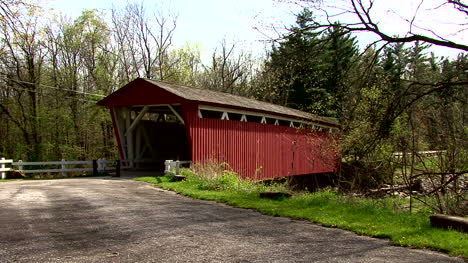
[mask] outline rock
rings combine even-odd
[[[430,221],[432,226],[450,229],[458,230],[463,232],[468,233],[468,218],[452,216],[445,215],[439,214],[435,214],[430,216]]]

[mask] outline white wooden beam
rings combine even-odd
[[[144,106],[143,108],[135,119],[130,126],[130,127],[127,128],[126,132],[125,136],[126,135],[134,129],[139,122],[143,117],[146,112],[148,111],[149,107],[150,106]]]
[[[185,124],[183,118],[181,117],[177,111],[175,111],[175,110],[172,106],[168,104],[167,106],[169,107],[169,108],[179,120],[184,126]]]
[[[227,112],[223,112],[222,117],[221,115],[221,120],[229,120],[229,117]]]
[[[312,124],[320,127],[334,129],[332,130],[338,129],[335,127],[323,124],[318,124],[314,122],[309,121],[305,121],[298,119],[289,118],[271,114],[254,112],[252,111],[241,110],[228,108],[219,107],[206,105],[199,105],[199,110],[203,110],[214,111],[223,112],[234,113],[238,114],[255,116],[275,119],[276,120],[281,120],[291,122],[303,123],[307,125],[312,125]],[[294,125],[290,125],[290,127],[294,127]]]

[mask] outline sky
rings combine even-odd
[[[180,0],[163,1],[145,0],[144,4],[149,7],[148,13],[162,11],[166,14],[177,15],[177,25],[174,36],[174,45],[181,47],[187,42],[200,44],[203,55],[208,56],[225,39],[228,44],[235,43],[237,47],[250,51],[260,56],[264,53],[265,45],[270,46],[264,40],[275,34],[266,29],[273,23],[279,28],[292,24],[296,21],[291,8],[272,0]],[[45,7],[72,17],[78,17],[84,9],[94,8],[106,11],[113,5],[117,7],[126,5],[126,0],[79,0],[75,1],[65,0],[44,0],[40,3]],[[267,30],[269,37],[264,36]]]
[[[278,36],[277,31],[270,29],[274,26],[281,33],[284,28],[295,23],[295,14],[302,8],[297,5],[289,4],[287,0],[280,1],[270,0],[166,0],[162,1],[144,0],[148,13],[160,11],[177,15],[177,26],[174,36],[174,42],[176,46],[182,47],[186,42],[199,44],[202,49],[202,57],[209,56],[214,49],[219,46],[223,38],[229,43],[235,42],[237,46],[260,56],[265,55],[265,49],[270,47],[269,43],[264,41]],[[439,6],[446,0],[377,0],[373,9],[373,14],[382,29],[393,34],[405,32],[410,28],[405,20],[411,20],[416,12],[415,24],[424,27],[433,29],[437,34],[458,42],[465,43],[467,32],[456,33],[461,29],[455,25],[459,22],[468,23],[467,18],[460,12],[453,12],[453,8],[446,5]],[[74,18],[79,16],[84,9],[90,9],[94,8],[107,11],[113,6],[120,7],[124,6],[128,0],[41,0],[41,5]],[[443,48],[432,48],[436,55],[455,57],[460,51]],[[362,47],[376,39],[375,37],[369,34],[359,34],[358,39]],[[414,32],[419,33],[430,34],[430,32],[413,27]],[[336,4],[348,2],[345,0],[332,0]],[[340,20],[347,19],[354,19],[351,17],[340,16]]]

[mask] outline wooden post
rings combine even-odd
[[[23,165],[21,164],[18,165],[18,170],[23,171]],[[18,163],[22,163],[22,160],[19,160]]]
[[[0,162],[1,177],[1,179],[6,179],[6,172],[2,171],[5,169],[5,164],[2,162],[1,164]],[[3,156],[0,160],[3,161],[5,160],[5,159]]]
[[[127,144],[127,156],[129,163],[129,168],[133,168],[134,166],[133,159],[134,161],[134,149],[133,136],[133,132],[131,128],[130,130],[131,122],[131,112],[129,108],[125,108],[125,120],[126,126],[125,124],[126,130],[125,132]]]
[[[120,160],[116,160],[116,166],[115,170],[116,169],[115,171],[116,177],[120,177],[121,164]]]
[[[166,160],[165,163],[165,169],[164,173],[166,174],[166,173],[170,172],[171,164],[172,160]]]
[[[93,160],[92,163],[93,161],[92,165],[93,163],[93,176],[97,176],[98,172],[98,169],[97,160]]]
[[[124,135],[125,129],[125,118],[123,109],[120,107],[113,107],[114,110],[116,125],[118,132],[122,149],[121,158],[121,159],[126,160],[128,159],[126,145],[127,145],[126,138],[125,133]]]
[[[101,160],[101,166],[102,172],[104,172],[105,174],[106,168],[106,159],[104,158],[102,159]]]
[[[61,167],[62,170],[66,169],[65,163],[64,165],[62,162]],[[62,177],[65,177],[66,175],[66,173],[62,171],[61,173]],[[65,159],[60,160],[63,162],[65,162]]]
[[[98,173],[101,173],[102,171],[102,159],[98,159],[97,162],[97,167]]]
[[[176,163],[176,170],[175,174],[178,175],[180,175],[180,161],[178,160],[174,163]]]

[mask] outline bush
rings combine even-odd
[[[268,191],[273,192],[289,192],[286,183],[270,183],[267,185],[261,182],[256,182],[248,178],[243,178],[233,171],[228,170],[229,165],[225,163],[218,164],[218,163],[212,161],[206,163],[194,165],[193,170],[185,169],[181,169],[181,174],[186,177],[187,181],[197,184],[200,190],[230,191],[253,192],[264,192]]]

